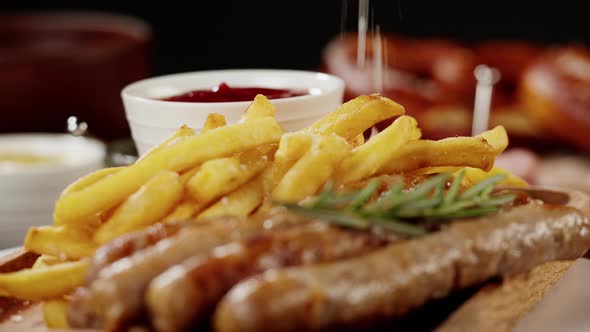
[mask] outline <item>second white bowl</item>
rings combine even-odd
[[[229,123],[236,123],[250,102],[230,102],[208,103],[180,102],[164,101],[160,99],[194,90],[209,89],[224,82],[231,86],[244,87],[265,87],[308,91],[308,95],[270,100],[277,108],[276,118],[285,131],[294,131],[305,127],[338,107],[342,102],[344,90],[344,82],[335,76],[314,72],[287,70],[263,70],[246,69],[242,70],[222,70],[185,73],[151,78],[134,83],[123,89],[122,96],[128,121],[131,129],[133,138],[141,155],[170,135],[181,126],[185,124],[197,130],[201,129],[209,112],[223,114]]]
[[[2,134],[0,138],[0,248],[4,248],[21,245],[28,228],[32,226],[47,225],[52,223],[52,213],[55,202],[64,188],[77,179],[93,171],[103,167],[106,150],[104,144],[96,140],[92,139],[62,134]],[[46,158],[45,161],[27,163],[9,162],[16,156],[29,156],[37,158]]]

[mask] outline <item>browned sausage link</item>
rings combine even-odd
[[[183,229],[174,236],[163,240],[132,255],[119,260],[100,271],[99,277],[86,288],[75,293],[68,308],[68,320],[72,327],[87,328],[100,328],[112,331],[120,330],[143,313],[145,307],[143,299],[145,291],[150,281],[173,265],[178,264],[192,256],[208,254],[215,247],[229,242],[238,240],[245,236],[250,236],[264,229],[271,229],[301,222],[301,218],[288,215],[284,213],[279,213],[266,218],[239,219],[235,218],[220,218],[201,227],[191,227]]]
[[[580,211],[567,207],[547,207],[531,204],[496,215],[480,219],[455,223],[445,230],[431,236],[388,246],[363,256],[338,262],[306,267],[296,267],[269,271],[241,282],[226,295],[217,308],[214,321],[216,330],[221,332],[240,331],[308,331],[377,319],[398,317],[434,298],[446,296],[453,290],[476,284],[498,275],[508,275],[524,272],[541,263],[554,260],[576,258],[583,254],[590,244],[590,222]]]
[[[212,311],[213,307],[233,285],[243,279],[271,268],[315,263],[335,260],[367,252],[392,241],[393,238],[366,232],[353,231],[330,226],[322,222],[314,222],[291,228],[264,233],[243,241],[228,244],[217,248],[207,257],[194,257],[160,275],[151,282],[146,298],[152,324],[157,331],[178,331],[186,329]]]
[[[109,265],[118,260],[131,255],[164,239],[174,235],[183,227],[188,223],[186,222],[172,222],[168,223],[160,223],[143,230],[124,235],[100,247],[95,254],[87,276],[87,283],[90,283],[98,277],[100,271]]]

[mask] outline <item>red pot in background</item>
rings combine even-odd
[[[67,116],[75,115],[89,123],[92,134],[108,141],[129,135],[120,94],[121,89],[129,83],[146,77],[148,72],[148,51],[151,35],[149,25],[135,18],[101,13],[72,13],[13,14],[0,16],[0,132],[64,132]]]

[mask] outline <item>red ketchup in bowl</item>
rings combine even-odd
[[[182,102],[197,102],[201,103],[224,102],[231,102],[252,101],[256,95],[261,94],[265,96],[269,99],[275,99],[301,96],[309,94],[308,92],[283,89],[278,89],[258,87],[231,87],[225,83],[221,83],[219,86],[209,90],[196,90],[170,97],[161,99],[165,101]]]

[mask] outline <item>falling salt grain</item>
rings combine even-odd
[[[265,220],[263,224],[264,229],[268,229],[267,230],[272,228],[273,227],[273,223],[272,220]]]

